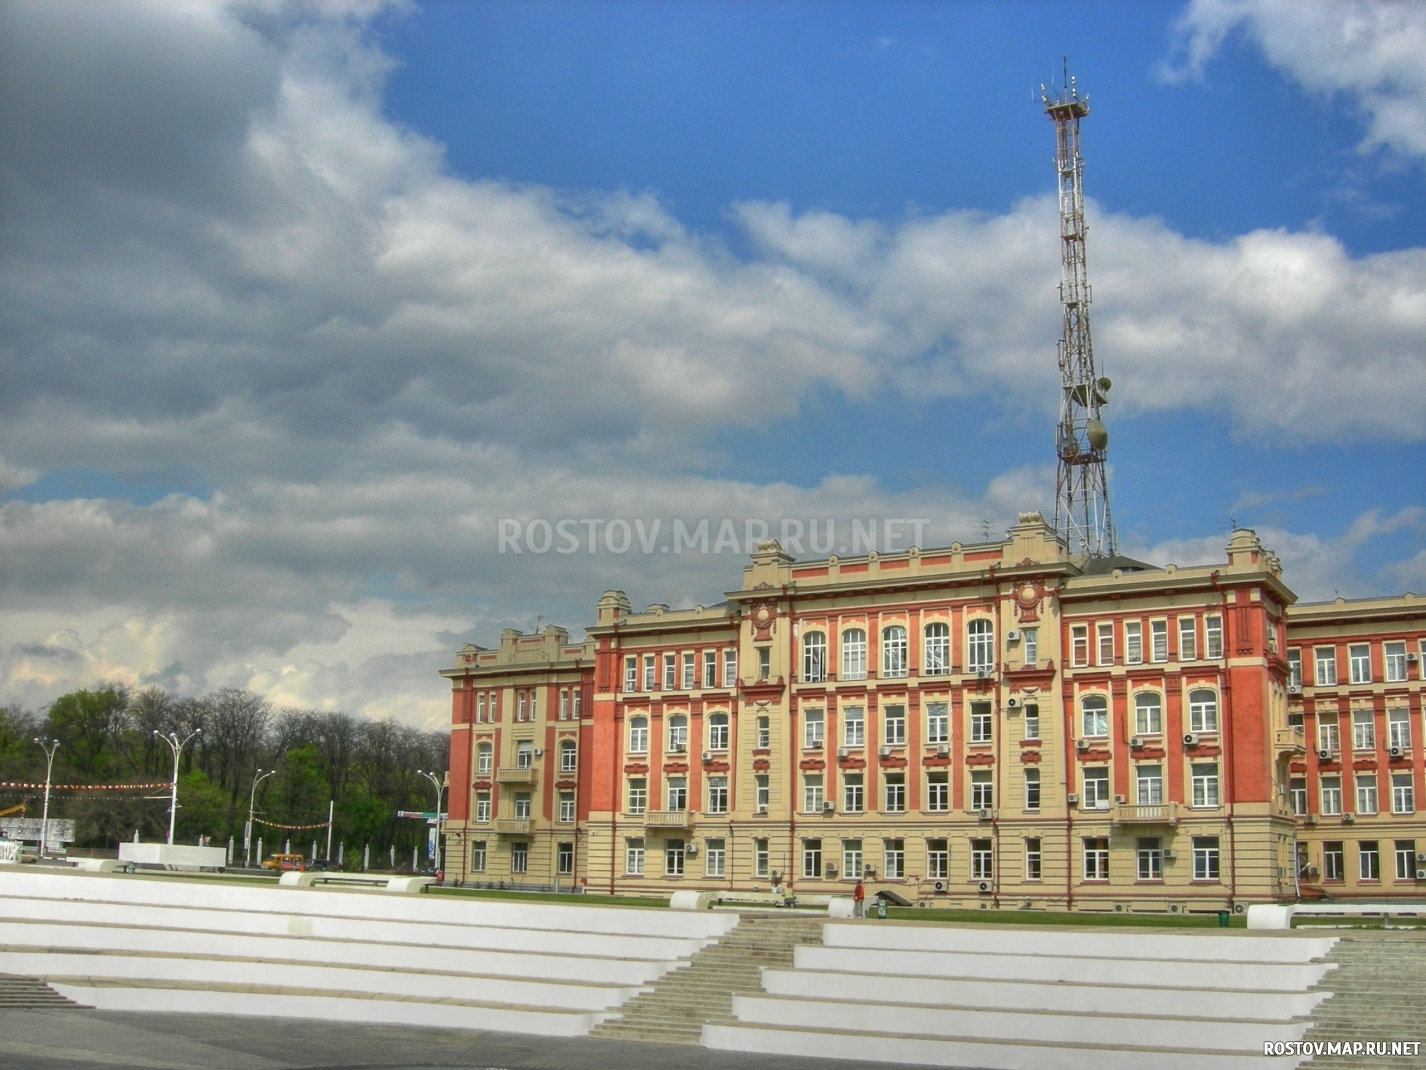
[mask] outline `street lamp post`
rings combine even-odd
[[[255,794],[257,786],[265,779],[275,774],[276,770],[271,770],[265,773],[258,769],[255,774],[250,795],[250,805],[247,823],[245,830],[245,867],[251,868],[251,860],[252,835],[255,810]]]
[[[167,840],[168,845],[173,845],[175,832],[177,805],[177,787],[180,757],[183,749],[193,738],[201,733],[201,729],[195,729],[186,737],[180,741],[176,732],[162,733],[155,729],[153,735],[164,740],[170,747],[174,756],[174,763],[171,790],[170,821]]]
[[[418,775],[430,780],[436,790],[435,824],[436,828],[434,865],[435,871],[441,871],[442,845],[441,803],[443,792],[442,779],[433,772],[417,770]]]
[[[39,854],[43,858],[47,852],[48,816],[53,762],[59,743],[56,739],[45,740],[39,737],[35,737],[34,742],[42,747],[47,756],[47,768],[43,808]]]

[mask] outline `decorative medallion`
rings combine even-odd
[[[1014,595],[1017,606],[1019,623],[1031,623],[1039,620],[1039,605],[1045,594],[1045,588],[1043,580],[1037,577],[1024,583],[1016,590]]]
[[[772,626],[777,617],[776,603],[772,601],[762,601],[751,604],[749,617],[756,633],[754,637],[756,641],[764,641],[769,639]]]

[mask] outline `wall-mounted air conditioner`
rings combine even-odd
[[[1393,758],[1399,758],[1403,756],[1403,749],[1398,746],[1389,747],[1389,755]]]
[[[845,747],[840,747],[837,751],[837,757],[840,759],[846,759],[849,755],[849,750]]]
[[[1172,848],[1165,848],[1162,853],[1162,856],[1165,861],[1173,861],[1176,857],[1176,849]]]
[[[1079,803],[1079,795],[1076,793],[1069,793],[1067,796],[1067,802],[1072,805]]]
[[[1114,797],[1115,803],[1119,805],[1124,805],[1126,802],[1126,796],[1121,794],[1116,794]]]
[[[980,894],[990,894],[992,887],[990,881],[980,881],[977,886],[977,889]]]
[[[979,811],[979,820],[990,820],[992,817],[992,810],[988,808],[981,808]]]
[[[1302,687],[1301,684],[1295,683],[1289,683],[1287,686],[1287,691],[1289,694],[1300,695],[1302,691]]]
[[[1076,741],[1076,751],[1086,751],[1090,749],[1090,742],[1085,739],[1080,739]]]
[[[1345,824],[1349,824],[1354,823],[1356,815],[1352,812],[1344,812],[1341,816],[1342,822]]]
[[[1136,736],[1132,737],[1129,742],[1132,749],[1139,749],[1143,748],[1145,744],[1143,738]]]
[[[891,748],[888,746],[883,746],[878,749],[878,756],[881,758],[887,758],[891,756]]]
[[[950,750],[949,745],[944,743],[937,746],[937,756],[949,756]]]
[[[1008,643],[1012,643],[1019,642],[1022,638],[1020,630],[1011,629],[1006,632],[1005,638]]]
[[[825,868],[825,873],[827,877],[833,879],[837,877],[838,871],[838,865],[834,863],[828,863]]]
[[[1304,824],[1310,826],[1315,826],[1318,822],[1318,817],[1314,814],[1309,814],[1304,816]]]
[[[1426,868],[1418,868],[1416,871],[1416,880],[1421,881],[1426,881]]]
[[[1333,756],[1333,751],[1327,748],[1319,748],[1317,751],[1317,756],[1320,761],[1329,761]]]
[[[1193,733],[1186,733],[1183,737],[1183,744],[1186,746],[1194,746],[1198,744],[1199,738],[1197,734]]]
[[[1417,652],[1413,651],[1406,654],[1406,660],[1410,663],[1414,663],[1419,660],[1419,656]]]
[[[708,762],[712,760],[713,756],[712,752],[706,750],[702,752],[702,759],[704,762]]]
[[[835,804],[830,800],[825,800],[822,808],[824,813],[833,813],[835,810]]]
[[[685,853],[690,856],[694,856],[698,854],[699,848],[697,842],[688,842],[685,847]]]

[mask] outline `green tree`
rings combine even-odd
[[[276,779],[275,792],[265,793],[270,804],[276,794],[278,816],[273,819],[286,824],[309,824],[325,820],[328,812],[329,787],[320,769],[318,748],[310,742],[289,749],[284,755]]]
[[[176,838],[186,842],[195,841],[199,835],[212,836],[216,842],[223,841],[231,834],[232,815],[229,795],[220,785],[213,783],[203,771],[195,768],[180,776],[178,788],[179,811],[176,826]]]
[[[78,690],[59,697],[50,705],[44,731],[60,742],[60,757],[64,765],[81,779],[96,783],[105,779],[116,765],[119,755],[117,750],[126,722],[128,695],[122,687],[110,685],[99,688]]]

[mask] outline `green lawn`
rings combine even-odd
[[[1119,927],[1192,928],[1218,928],[1219,922],[1217,914],[1157,914],[1098,912],[1055,912],[1036,910],[997,910],[933,909],[889,907],[888,918],[895,920],[959,923],[1092,926]],[[1237,915],[1229,917],[1229,927],[1246,928],[1246,916]]]
[[[514,890],[441,887],[431,886],[426,889],[427,894],[559,903],[575,905],[633,907],[652,908],[668,908],[667,898],[652,898],[544,892],[529,892]]]

